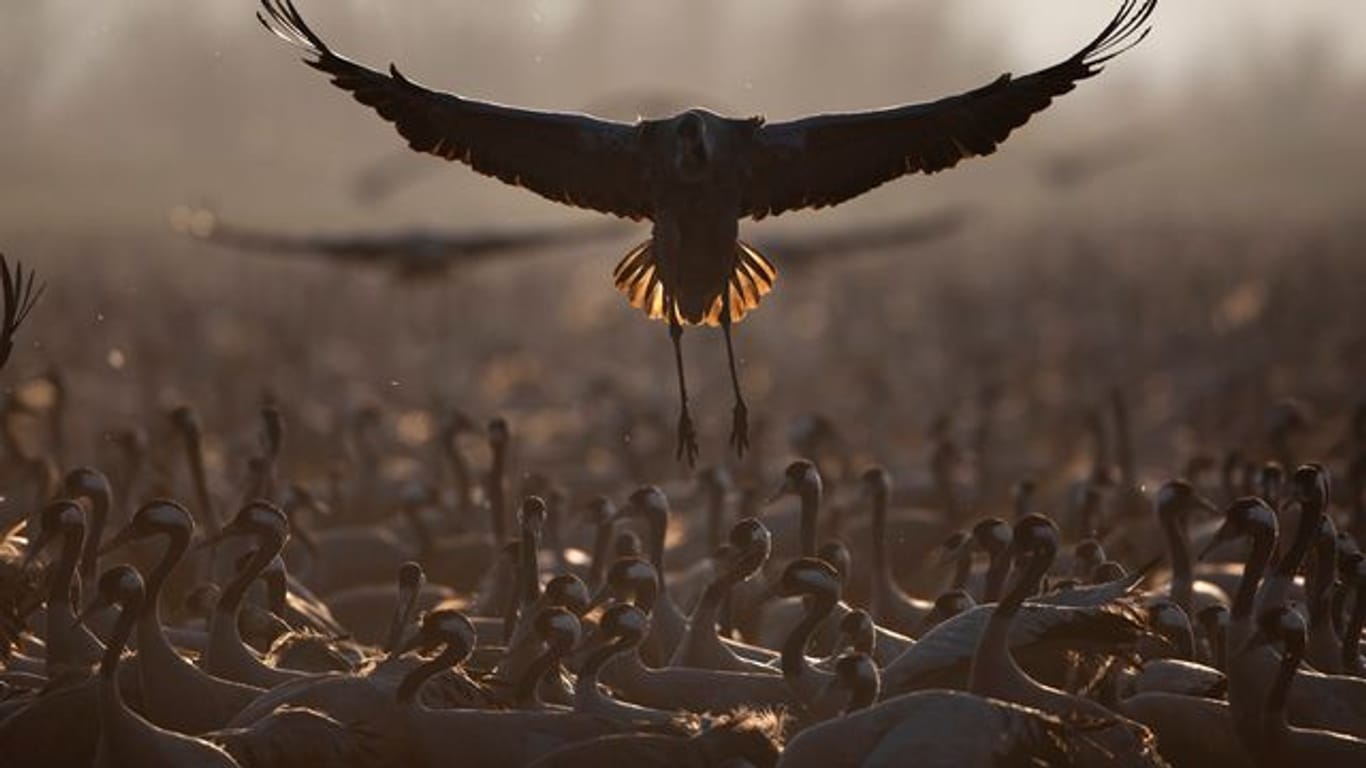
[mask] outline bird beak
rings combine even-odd
[[[193,547],[196,550],[201,550],[205,548],[211,547],[229,538],[244,535],[248,532],[239,528],[234,522],[223,528],[216,534],[212,534],[207,536]]]
[[[109,601],[102,595],[97,593],[94,598],[87,607],[76,616],[70,627],[74,628],[83,623],[92,615],[102,609],[110,605]]]
[[[589,601],[588,606],[584,613],[588,613],[607,602],[611,595],[609,585],[603,583],[591,597]]]
[[[98,549],[97,554],[102,557],[135,539],[131,526],[125,526],[118,531],[115,535],[108,540]]]
[[[426,645],[423,633],[419,630],[410,636],[394,650],[393,657],[397,658],[407,653],[416,651],[421,649]]]
[[[936,567],[941,568],[955,562],[972,544],[973,540],[971,536],[964,538],[963,542],[952,548],[942,549],[937,560]]]
[[[785,496],[796,492],[793,484],[790,478],[785,477],[782,482],[766,501],[767,504],[773,504],[779,501]]]
[[[1226,530],[1227,526],[1221,526],[1203,549],[1202,549],[1197,558],[1198,561],[1204,561],[1209,554],[1225,541],[1227,537]]]
[[[1237,657],[1241,656],[1251,649],[1260,642],[1265,642],[1265,637],[1259,629],[1244,641],[1239,648],[1235,651],[1234,656]]]
[[[20,562],[20,571],[28,570],[34,563],[39,555],[51,539],[52,535],[45,531],[40,531],[37,536],[30,541]]]

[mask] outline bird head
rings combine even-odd
[[[783,479],[779,486],[769,499],[769,503],[773,503],[788,495],[803,496],[808,493],[820,490],[822,483],[819,472],[811,461],[800,459],[790,463],[785,470]]]
[[[225,539],[237,537],[251,537],[278,541],[282,545],[289,535],[289,524],[283,513],[271,502],[261,499],[246,503],[230,523],[217,534],[200,541],[199,548],[206,547]]]
[[[85,513],[80,503],[67,499],[59,499],[48,504],[42,511],[40,517],[41,525],[38,532],[29,543],[21,563],[21,568],[27,568],[58,534],[66,535],[79,529],[83,530],[85,523]]]
[[[678,118],[675,128],[675,155],[674,160],[677,171],[685,181],[699,181],[707,175],[713,154],[713,138],[709,128],[706,114],[699,110],[689,110]]]
[[[194,522],[188,511],[177,502],[166,499],[157,499],[147,503],[138,509],[129,523],[121,529],[100,548],[100,555],[113,551],[130,542],[141,540],[162,534],[170,535],[183,534],[187,540],[194,532]]]
[[[1291,497],[1307,512],[1311,510],[1318,515],[1326,508],[1330,494],[1328,472],[1319,464],[1306,464],[1297,468],[1291,478]]]
[[[624,638],[631,642],[639,642],[644,636],[648,628],[649,620],[646,614],[639,608],[629,603],[616,603],[604,611],[599,621],[599,629],[607,638]]]
[[[890,496],[892,483],[889,472],[884,467],[876,466],[865,471],[861,477],[863,493],[865,497],[884,504]]]
[[[833,601],[838,600],[840,592],[840,583],[834,568],[823,560],[803,557],[793,561],[784,569],[777,592],[783,596],[811,595]]]
[[[1199,559],[1203,559],[1221,543],[1244,536],[1276,535],[1278,526],[1276,515],[1270,506],[1259,497],[1248,496],[1237,499],[1226,509],[1224,522],[1200,554]]]
[[[755,518],[747,518],[735,523],[729,534],[729,543],[733,550],[731,562],[735,574],[742,579],[749,579],[761,568],[771,554],[772,540],[769,530]]]

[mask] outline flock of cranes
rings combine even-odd
[[[587,496],[579,462],[545,470],[515,457],[518,424],[496,416],[483,425],[452,409],[443,414],[430,452],[400,479],[378,471],[399,449],[371,426],[389,417],[379,408],[355,418],[344,464],[291,444],[291,408],[268,396],[251,425],[207,424],[190,404],[136,415],[142,424],[109,441],[119,459],[99,466],[68,461],[62,380],[50,373],[51,417],[24,440],[11,419],[24,405],[6,396],[0,436],[0,765],[68,767],[519,766],[1349,766],[1366,765],[1366,556],[1366,404],[1338,425],[1347,435],[1323,455],[1300,454],[1290,436],[1308,425],[1292,402],[1272,410],[1265,439],[1229,445],[1227,454],[1139,472],[1124,396],[1114,394],[1110,422],[1096,415],[1092,466],[1063,494],[1044,495],[1028,475],[953,474],[958,449],[946,425],[934,426],[928,480],[902,477],[836,437],[836,425],[816,418],[793,426],[787,464],[750,460],[692,471],[698,453],[679,348],[683,325],[715,324],[724,329],[735,401],[730,442],[744,456],[749,421],[731,346],[730,328],[774,286],[769,251],[798,269],[806,256],[911,243],[955,231],[963,213],[757,247],[738,239],[738,219],[839,203],[905,173],[933,173],[994,150],[1016,128],[1146,35],[1154,0],[1126,0],[1091,44],[1057,66],[929,104],[768,124],[695,110],[630,126],[583,116],[532,112],[425,90],[397,72],[374,71],[334,54],[288,0],[263,0],[261,23],[313,56],[309,63],[397,127],[411,145],[561,202],[654,223],[650,239],[627,253],[614,278],[633,305],[670,325],[681,405],[675,456],[688,462],[684,478],[652,484],[624,460],[598,471]],[[619,227],[295,239],[226,225],[198,215],[191,234],[231,246],[391,265],[402,277],[429,277],[467,261],[617,237]],[[33,272],[3,260],[2,370],[45,291]],[[255,436],[211,453],[208,437],[232,431]],[[1056,181],[1066,185],[1090,170],[1066,168]]]
[[[449,484],[347,482],[312,489],[282,471],[289,427],[279,407],[261,409],[257,452],[236,458],[248,467],[235,514],[224,516],[201,445],[206,430],[188,406],[165,414],[185,466],[182,482],[152,474],[142,461],[102,471],[9,450],[3,460],[14,498],[35,501],[7,523],[0,551],[0,756],[31,766],[779,765],[1359,765],[1366,756],[1366,662],[1359,647],[1366,615],[1366,563],[1357,541],[1366,526],[1366,418],[1352,418],[1346,452],[1325,465],[1299,459],[1280,434],[1274,459],[1191,462],[1177,478],[1145,490],[1101,453],[1067,505],[1045,515],[1031,484],[1020,482],[1007,509],[969,511],[981,493],[907,487],[878,465],[830,487],[817,464],[801,458],[766,480],[772,493],[745,494],[730,472],[711,468],[684,485],[642,486],[570,505],[567,485],[536,475],[510,476],[506,454],[516,431],[500,418],[481,428],[457,417],[447,431],[444,455],[466,471]],[[4,263],[8,349],[42,291],[31,273]],[[469,463],[469,439],[487,440],[490,465],[481,474]]]

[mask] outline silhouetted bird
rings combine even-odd
[[[355,233],[296,235],[224,224],[216,219],[212,227],[190,233],[209,242],[237,249],[283,255],[323,257],[335,263],[360,264],[391,269],[397,277],[404,279],[424,279],[440,276],[452,269],[511,253],[533,254],[547,249],[596,241],[622,235],[622,229],[614,223],[590,225],[571,225],[494,229],[474,229],[456,232],[444,232],[419,229],[387,234],[359,234]]]
[[[736,373],[730,329],[770,291],[778,272],[761,253],[738,239],[738,220],[839,204],[904,174],[941,172],[967,157],[991,154],[1013,130],[1144,37],[1156,0],[1123,0],[1116,15],[1092,42],[1063,62],[1021,78],[1004,75],[982,88],[933,102],[857,113],[827,114],[768,125],[761,117],[733,119],[695,108],[670,118],[624,124],[577,114],[540,112],[493,104],[429,90],[407,79],[393,66],[384,74],[335,55],[307,25],[290,0],[262,0],[261,22],[274,33],[316,57],[308,63],[393,124],[413,149],[466,163],[476,171],[531,190],[554,201],[653,223],[652,238],[632,249],[615,269],[615,283],[637,308],[668,322],[680,384],[677,456],[695,461],[697,444],[688,406],[680,344],[684,324],[720,325],[724,333],[735,402],[730,442],[741,455],[748,444],[747,412]]]
[[[762,251],[781,253],[786,269],[813,267],[819,262],[837,263],[833,259],[852,253],[868,253],[880,250],[927,243],[953,234],[961,230],[971,216],[965,209],[953,208],[917,217],[909,217],[882,223],[856,225],[834,229],[827,229],[805,236],[758,238],[758,244]]]

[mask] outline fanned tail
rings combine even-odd
[[[664,288],[652,250],[652,241],[648,240],[631,249],[615,268],[613,273],[615,286],[628,300],[631,305],[645,312],[650,319],[667,320]],[[735,265],[725,285],[730,299],[730,319],[732,323],[741,321],[772,289],[778,274],[775,266],[755,248],[742,241],[736,241]],[[699,324],[719,326],[724,303],[722,295],[717,294]],[[673,309],[682,324],[694,324],[682,315],[675,305]]]
[[[642,310],[651,319],[665,320],[664,291],[652,250],[652,240],[647,240],[629,250],[616,267],[613,274],[616,287],[628,300],[631,306]]]

